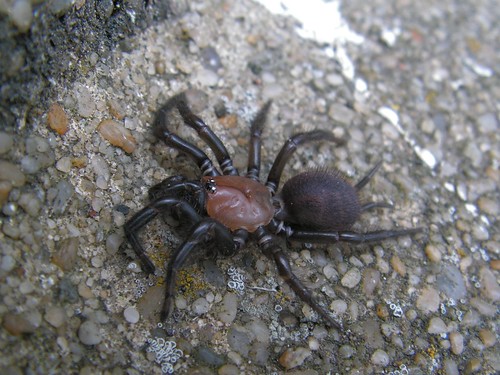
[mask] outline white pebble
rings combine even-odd
[[[204,314],[208,312],[210,308],[210,306],[208,302],[205,298],[199,298],[193,302],[192,306],[192,310],[196,315],[200,315]]]
[[[389,363],[389,358],[388,354],[384,351],[380,349],[378,349],[372,354],[371,359],[372,364],[382,366],[387,366]]]
[[[447,331],[447,327],[443,320],[438,317],[434,317],[430,320],[428,328],[428,333],[433,334],[437,334],[446,333]]]
[[[358,268],[352,268],[343,276],[341,280],[341,284],[345,287],[349,288],[353,288],[358,285],[361,279],[361,274]]]
[[[140,315],[138,311],[135,307],[127,307],[124,311],[124,317],[127,322],[134,324],[138,322],[140,317]]]

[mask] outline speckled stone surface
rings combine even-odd
[[[176,2],[176,17],[148,28],[110,53],[89,55],[78,79],[69,85],[56,84],[57,96],[40,100],[48,105],[29,112],[25,127],[0,129],[0,265],[1,373],[157,374],[170,372],[192,374],[377,374],[492,374],[500,372],[498,343],[499,265],[499,82],[498,7],[491,2],[400,2],[390,6],[381,1],[344,3],[340,10],[350,27],[365,38],[362,44],[345,46],[365,90],[343,76],[337,63],[317,43],[299,38],[294,30],[297,21],[272,14],[254,1],[211,1]],[[187,229],[171,218],[155,221],[142,232],[142,241],[158,270],[156,276],[146,276],[124,239],[123,224],[147,202],[148,189],[168,176],[180,174],[196,179],[200,173],[189,159],[155,139],[150,129],[155,112],[170,96],[189,89],[193,108],[222,139],[238,168],[245,170],[250,121],[267,99],[273,100],[263,138],[262,175],[266,176],[277,152],[291,133],[318,128],[328,130],[348,141],[343,147],[320,142],[299,149],[286,166],[282,181],[307,168],[337,168],[355,182],[361,178],[381,159],[383,166],[363,192],[364,200],[392,202],[393,210],[378,209],[366,212],[352,230],[363,232],[380,229],[424,227],[424,233],[368,245],[331,244],[327,245],[293,244],[288,251],[293,270],[343,326],[342,332],[328,327],[278,276],[274,266],[253,243],[232,258],[205,259],[197,256],[179,275],[179,292],[172,317],[159,325],[158,314],[164,293],[163,270],[169,254],[185,238]],[[190,130],[180,126],[176,132],[200,147],[207,148]]]

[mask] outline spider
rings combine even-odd
[[[260,181],[261,135],[271,102],[267,102],[252,121],[246,175],[240,176],[222,142],[202,120],[192,112],[183,93],[172,97],[157,113],[154,122],[154,134],[169,146],[186,154],[198,165],[202,175],[201,180],[189,180],[181,175],[170,177],[150,189],[150,203],[131,217],[124,226],[127,239],[140,260],[146,273],[154,273],[155,267],[144,251],[138,236],[140,230],[159,214],[168,214],[185,219],[190,223],[189,233],[186,240],[173,252],[168,263],[165,277],[166,291],[160,318],[164,322],[173,311],[177,273],[188,259],[214,241],[217,253],[224,255],[231,255],[242,249],[250,238],[254,239],[265,255],[274,260],[279,274],[297,295],[323,318],[327,324],[338,329],[342,328],[324,307],[317,303],[312,294],[294,274],[287,256],[278,240],[278,236],[284,236],[287,241],[298,241],[308,243],[332,243],[340,241],[363,243],[419,233],[421,228],[377,231],[366,233],[348,231],[363,212],[378,207],[392,207],[384,202],[370,202],[362,204],[358,192],[366,185],[381,165],[380,161],[356,185],[351,185],[338,171],[324,170],[313,170],[300,173],[286,182],[281,191],[277,193],[282,172],[287,162],[299,146],[314,141],[328,141],[340,145],[345,142],[326,130],[316,130],[294,134],[283,145],[271,168],[265,183]],[[215,155],[220,171],[200,148],[170,131],[169,116],[174,109],[179,112],[184,124],[194,129]]]

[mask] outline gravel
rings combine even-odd
[[[2,113],[8,125],[0,131],[0,272],[2,343],[1,373],[128,373],[133,374],[188,373],[377,373],[498,373],[497,317],[500,299],[498,202],[499,166],[498,75],[498,9],[485,2],[410,3],[391,8],[384,2],[343,2],[340,13],[346,26],[357,33],[356,43],[337,40],[334,49],[297,36],[295,20],[272,14],[253,1],[219,3],[211,1],[173,2],[168,21],[154,18],[157,4],[149,2],[150,18],[130,11],[125,18],[150,26],[132,38],[120,34],[118,48],[96,48],[79,55],[69,50],[56,56],[72,74],[57,74],[49,78],[51,89],[44,93],[42,85],[14,93],[14,83],[1,86],[13,106]],[[124,238],[123,224],[147,202],[148,188],[179,172],[197,179],[197,169],[189,159],[157,141],[150,129],[156,111],[170,96],[188,89],[193,108],[221,138],[239,168],[245,168],[250,121],[267,99],[273,100],[263,138],[262,173],[265,177],[279,148],[292,133],[320,127],[348,140],[345,145],[314,144],[298,149],[284,170],[283,181],[305,168],[339,168],[349,180],[357,181],[380,159],[383,166],[362,193],[362,202],[390,202],[395,208],[367,211],[351,230],[361,232],[393,228],[423,227],[425,233],[375,244],[283,244],[294,272],[343,326],[341,332],[331,328],[280,279],[273,263],[252,244],[231,258],[193,258],[179,276],[174,314],[167,322],[158,322],[165,292],[164,275],[169,254],[186,238],[187,230],[175,217],[151,222],[140,238],[157,269],[154,275],[145,274]],[[40,20],[55,14],[70,25],[74,13],[84,17],[80,2],[52,1],[49,9],[25,0],[9,3],[5,18],[17,33],[36,35]],[[16,83],[33,62],[23,49],[14,48],[1,62]],[[115,22],[122,13],[108,0],[94,8],[98,18]],[[176,132],[206,151],[204,143],[186,127],[179,126]],[[331,58],[342,50],[354,68],[352,80],[339,59]],[[52,70],[42,65],[36,68],[45,75]],[[19,96],[31,104],[23,110]]]

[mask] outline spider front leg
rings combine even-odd
[[[275,262],[279,274],[283,279],[292,289],[299,298],[306,303],[320,315],[330,326],[341,330],[342,328],[339,323],[332,318],[326,309],[319,305],[314,299],[310,290],[296,277],[291,268],[288,258],[276,241],[275,237],[271,235],[261,226],[256,232],[259,245],[265,254],[271,257]]]
[[[166,290],[165,298],[160,318],[163,322],[167,319],[173,310],[175,298],[176,284],[176,279],[178,271],[185,263],[188,257],[192,256],[195,250],[203,250],[202,244],[215,239],[217,242],[218,250],[223,253],[232,253],[237,245],[237,243],[228,229],[218,222],[210,218],[206,218],[197,223],[192,230],[188,237],[175,251],[172,255],[168,263],[166,277],[165,276]]]

